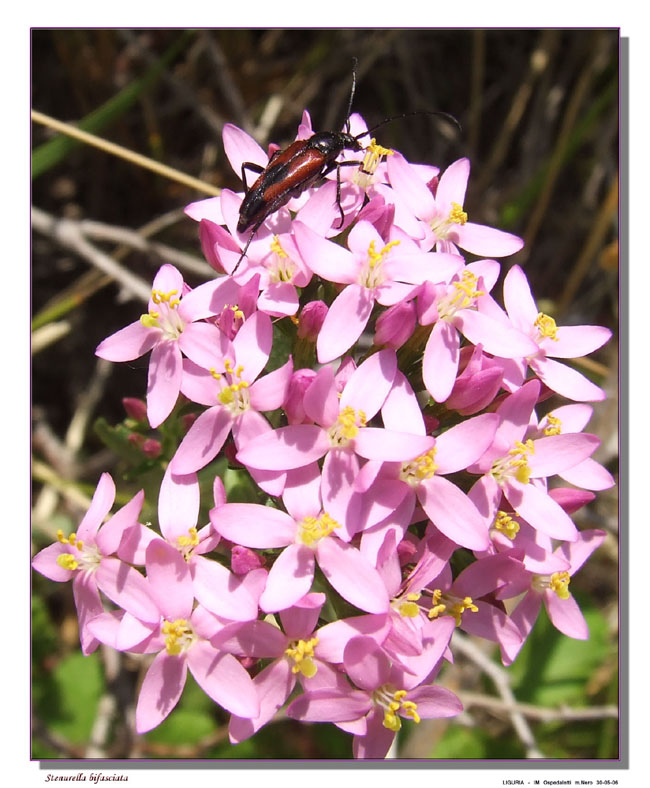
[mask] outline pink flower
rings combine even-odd
[[[483,260],[466,266],[446,284],[424,286],[418,299],[419,320],[422,325],[434,324],[425,348],[422,366],[423,379],[427,389],[437,402],[444,402],[449,396],[453,388],[460,360],[460,333],[475,345],[480,344],[485,352],[505,358],[520,358],[535,351],[535,343],[517,328],[503,321],[495,319],[481,310],[482,302],[498,277],[499,266],[495,261]]]
[[[535,528],[554,538],[571,541],[578,539],[578,533],[571,519],[546,491],[546,478],[569,470],[591,455],[600,442],[596,436],[584,434],[569,434],[524,440],[540,390],[540,381],[531,380],[515,393],[507,397],[496,411],[501,420],[492,444],[475,465],[469,467],[469,472],[485,474],[473,486],[469,494],[479,510],[490,522],[494,521],[502,495],[508,500],[513,510],[517,512]]]
[[[172,265],[164,265],[155,277],[148,313],[142,315],[140,319],[105,339],[97,348],[96,355],[113,362],[130,361],[152,349],[147,392],[147,411],[151,427],[157,427],[166,419],[175,405],[180,389],[182,373],[182,353],[201,366],[209,367],[219,363],[222,356],[222,335],[216,327],[203,321],[206,317],[218,314],[224,305],[233,301],[238,289],[237,284],[228,279],[215,280],[190,291],[183,283],[182,275]]]
[[[598,530],[587,530],[580,533],[576,541],[570,544],[560,545],[553,553],[546,556],[547,566],[537,566],[535,571],[525,571],[526,593],[510,615],[511,620],[520,630],[525,639],[531,631],[543,603],[553,625],[561,632],[569,637],[584,640],[588,638],[588,627],[580,608],[568,589],[571,577],[577,572],[588,558],[604,541],[606,532]],[[502,592],[502,599],[521,593],[522,577],[516,589]],[[554,567],[550,562],[554,558],[560,563]],[[509,656],[513,661],[519,649]]]
[[[194,608],[194,595],[190,567],[178,550],[161,539],[155,539],[146,549],[146,596],[142,597],[139,613],[98,616],[93,623],[93,631],[96,637],[118,649],[157,654],[147,671],[140,689],[136,710],[136,731],[143,733],[159,725],[176,706],[184,688],[188,668],[199,685],[214,701],[232,713],[245,717],[255,717],[259,712],[259,700],[251,678],[234,656],[214,648],[209,641],[210,631],[204,629],[205,614],[201,606]]]
[[[402,727],[401,718],[419,723],[422,718],[453,717],[462,711],[462,706],[455,694],[446,689],[423,684],[434,669],[448,643],[448,637],[442,637],[420,658],[411,660],[409,671],[395,666],[372,638],[357,637],[350,640],[345,648],[343,665],[348,676],[356,686],[329,688],[306,692],[291,703],[287,710],[288,716],[308,722],[332,722],[355,734],[353,749],[355,758],[385,758],[395,734]]]
[[[382,406],[394,379],[396,370],[395,351],[383,350],[371,356],[353,372],[339,397],[333,371],[328,367],[321,368],[304,395],[304,410],[316,424],[296,424],[274,430],[252,440],[239,450],[237,459],[249,468],[282,471],[303,467],[328,455],[323,472],[326,479],[333,473],[348,475],[356,473],[358,466],[356,455],[370,459],[395,460],[409,460],[433,447],[433,439],[425,436],[366,426]]]
[[[122,586],[125,580],[130,580],[139,588],[144,581],[138,573],[114,557],[122,539],[128,536],[131,529],[140,527],[137,521],[145,495],[142,490],[106,522],[102,525],[115,500],[115,485],[109,474],[105,472],[100,478],[89,508],[76,531],[65,538],[62,532],[58,531],[58,541],[37,553],[32,562],[34,569],[51,580],[62,583],[72,580],[75,603],[79,619],[81,647],[84,654],[88,654],[95,650],[99,644],[88,628],[89,621],[105,611],[99,594],[100,590],[118,605],[123,603],[129,595],[129,589],[124,590]]]
[[[284,502],[288,512],[255,504],[227,504],[211,512],[212,525],[225,538],[235,543],[256,549],[284,548],[271,567],[264,591],[259,601],[260,607],[267,612],[283,610],[293,605],[311,590],[316,562],[332,587],[350,603],[371,613],[384,612],[388,606],[388,598],[385,586],[377,571],[358,550],[335,536],[337,529],[346,527],[346,522],[340,523],[324,510],[320,490],[320,474],[317,466],[312,464],[294,473],[292,483],[285,488]]]
[[[611,330],[597,326],[573,326],[557,327],[554,319],[539,311],[531,293],[527,279],[520,266],[513,266],[504,280],[504,301],[509,318],[518,329],[528,335],[536,344],[536,351],[525,355],[527,364],[548,387],[571,400],[585,401],[599,401],[605,399],[606,393],[573,368],[557,362],[553,358],[575,358],[589,354],[606,343],[611,338]]]
[[[524,245],[522,240],[516,236],[493,228],[468,222],[466,213],[462,210],[470,171],[470,161],[465,158],[452,163],[441,175],[434,195],[413,170],[412,166],[399,154],[389,157],[387,166],[390,181],[397,198],[421,223],[425,236],[424,248],[430,248],[436,242],[438,251],[458,253],[457,246],[479,256],[500,257],[510,255],[520,250]],[[402,217],[397,215],[396,223],[400,224]]]
[[[191,400],[210,407],[195,421],[178,448],[170,464],[174,474],[184,475],[198,471],[214,459],[224,444],[231,429],[237,446],[240,450],[256,437],[271,431],[270,425],[259,411],[272,410],[281,406],[285,399],[292,369],[291,359],[282,367],[257,380],[269,357],[272,341],[272,328],[270,318],[258,311],[246,321],[231,344],[224,349],[224,360],[218,369],[213,365],[210,372],[189,361],[185,362],[181,391]],[[270,494],[280,494],[284,483],[282,474],[259,473],[253,471],[254,479]]]
[[[451,275],[463,262],[458,256],[423,252],[406,237],[392,239],[386,244],[372,224],[359,220],[351,230],[347,240],[349,250],[325,239],[300,222],[294,223],[294,231],[297,245],[307,265],[323,279],[346,285],[330,306],[317,341],[318,361],[325,363],[341,356],[355,343],[368,323],[375,302],[387,306],[397,303],[413,293],[417,285],[432,278],[441,281]]]

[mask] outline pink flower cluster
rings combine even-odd
[[[155,278],[147,314],[101,343],[96,354],[112,361],[130,361],[151,350],[146,411],[152,429],[166,421],[180,396],[203,408],[168,461],[158,500],[158,532],[140,523],[142,491],[105,522],[116,495],[113,480],[104,473],[79,529],[36,555],[33,568],[55,581],[72,580],[84,654],[102,644],[152,658],[140,690],[136,714],[137,732],[152,730],[173,710],[183,690],[188,668],[202,689],[230,715],[230,741],[241,742],[265,725],[287,703],[288,716],[309,722],[331,722],[353,735],[354,756],[383,759],[403,721],[455,716],[463,709],[455,694],[434,683],[444,661],[451,659],[456,627],[498,644],[504,665],[514,661],[544,604],[555,627],[570,637],[587,638],[587,624],[568,588],[571,577],[605,538],[601,530],[578,531],[570,515],[614,482],[608,471],[591,458],[600,441],[583,430],[604,391],[562,360],[582,356],[604,345],[611,332],[596,326],[560,326],[538,310],[523,271],[515,265],[504,275],[502,308],[491,295],[502,269],[493,258],[511,255],[524,245],[518,237],[468,221],[463,205],[470,166],[463,158],[442,172],[377,147],[373,139],[360,166],[341,168],[342,234],[335,178],[303,194],[266,218],[238,266],[247,237],[236,232],[241,195],[229,191],[186,207],[198,223],[202,249],[219,276],[192,290],[173,266],[164,264]],[[200,492],[197,474],[224,451],[234,467],[247,470],[260,492],[253,503],[228,503],[222,479],[215,475],[209,522],[199,524]],[[265,167],[269,157],[246,133],[228,124],[224,130],[224,147],[236,174],[245,160]],[[291,341],[293,350],[266,372],[280,334]],[[548,412],[538,408],[553,392],[574,401]],[[366,129],[360,116],[351,117],[353,135]],[[297,138],[312,135],[307,112]]]

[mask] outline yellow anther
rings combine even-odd
[[[518,481],[523,484],[527,484],[530,480],[531,470],[528,464],[528,455],[534,453],[534,444],[531,438],[524,443],[520,441],[515,442],[514,446],[505,457],[499,459],[494,462],[490,473],[498,483],[502,483],[508,478],[512,476]]]
[[[158,318],[159,320],[159,313],[155,312],[151,312],[146,314],[142,314],[140,317],[140,322],[144,327],[149,328],[159,327]]]
[[[339,431],[342,437],[348,440],[353,439],[358,433],[360,427],[366,427],[366,417],[364,412],[360,410],[356,411],[350,406],[346,406],[339,414],[337,423],[339,427]]]
[[[398,690],[389,695],[390,691],[387,686],[379,689],[375,696],[380,705],[384,707],[384,716],[383,725],[389,729],[397,732],[401,727],[401,721],[398,715],[399,711],[417,723],[420,723],[420,717],[417,713],[417,704],[411,701],[405,700],[407,694],[407,690]]]
[[[363,161],[361,165],[361,172],[367,175],[372,175],[376,170],[380,162],[382,157],[395,154],[393,150],[378,145],[375,138],[372,138],[366,149]]]
[[[161,627],[161,632],[165,639],[165,647],[168,654],[173,655],[177,655],[190,646],[194,638],[193,630],[186,619],[178,619],[172,622],[164,620]]]
[[[434,447],[424,454],[420,455],[410,462],[403,464],[400,473],[400,479],[414,485],[419,484],[422,480],[430,478],[434,475],[438,467],[434,460],[437,449]]]
[[[230,305],[229,308],[233,313],[235,318],[244,320],[244,315],[243,311],[239,309],[238,305]]]
[[[212,366],[209,370],[209,371],[211,375],[214,379],[219,380],[222,376],[222,374],[216,371],[217,370],[213,367]]]
[[[499,510],[495,520],[495,528],[513,541],[520,529],[519,524],[507,513],[505,511]]]
[[[416,723],[420,723],[421,719],[416,710],[417,708],[417,704],[411,701],[406,701],[402,704],[402,708],[405,714],[412,719]]]
[[[281,257],[286,258],[288,257],[287,253],[285,252],[280,243],[278,236],[274,234],[270,247],[272,252],[276,254]]]
[[[552,414],[548,414],[546,418],[547,418],[547,425],[543,431],[546,436],[552,436],[561,434],[562,424],[560,419]]]
[[[468,217],[467,213],[463,210],[461,205],[455,202],[451,202],[451,208],[448,220],[451,223],[463,225],[467,222]]]
[[[570,595],[568,588],[570,581],[570,576],[568,571],[564,571],[560,572],[552,573],[550,580],[550,589],[555,592],[560,599],[567,599]]]
[[[462,621],[462,614],[468,610],[471,612],[478,612],[478,607],[473,602],[472,597],[466,597],[462,600],[459,600],[451,609],[450,614],[455,618],[457,626],[460,626]]]
[[[182,535],[177,538],[177,542],[178,546],[182,548],[198,546],[199,542],[198,531],[196,527],[193,527],[188,530],[189,536]]]
[[[300,673],[308,678],[312,678],[317,672],[317,665],[314,661],[314,649],[320,640],[316,637],[312,637],[309,641],[299,640],[285,650],[285,654],[296,663],[291,667],[294,674]]]
[[[540,312],[537,317],[534,324],[538,330],[541,338],[548,338],[554,341],[560,341],[556,334],[557,334],[557,326],[555,321],[552,317]]]
[[[378,252],[375,249],[375,242],[374,240],[369,243],[368,252],[369,267],[372,269],[380,265],[384,258],[392,248],[400,244],[399,240],[391,241]]]
[[[323,512],[318,518],[312,516],[308,516],[303,519],[301,523],[300,539],[306,546],[311,546],[318,542],[319,540],[328,536],[337,528],[341,527],[339,523],[327,513]]]
[[[57,557],[56,562],[61,568],[71,571],[78,569],[79,563],[73,555],[68,553],[62,553]]]

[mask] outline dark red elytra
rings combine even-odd
[[[360,165],[358,161],[336,161],[345,150],[358,151],[364,149],[358,140],[390,121],[419,114],[442,115],[459,125],[453,116],[438,112],[413,112],[385,119],[379,124],[356,136],[350,135],[350,117],[356,85],[356,73],[353,66],[352,85],[343,132],[317,132],[305,140],[297,140],[283,150],[276,151],[271,157],[266,167],[250,162],[242,163],[241,174],[245,189],[244,197],[240,207],[237,231],[241,233],[252,230],[235,268],[245,256],[252,239],[266,218],[285,205],[291,199],[298,196],[335,169],[337,173],[337,203],[341,217],[339,227],[343,227],[344,215],[341,203],[341,190],[340,167]],[[257,173],[258,177],[249,188],[246,182],[245,170]]]

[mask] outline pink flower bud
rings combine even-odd
[[[262,567],[266,562],[264,558],[248,548],[238,545],[233,545],[231,553],[231,568],[234,573],[238,575],[244,575],[253,570]]]
[[[218,225],[211,221],[206,219],[201,219],[199,226],[199,237],[202,250],[206,259],[215,270],[220,273],[227,273],[219,256],[216,246],[217,242],[224,244],[224,237],[230,240],[227,247],[236,250],[236,246],[230,236],[221,229]]]
[[[592,501],[595,497],[594,493],[586,490],[570,488],[556,488],[549,490],[550,497],[554,500],[570,515]]]
[[[312,423],[310,418],[306,414],[303,405],[303,400],[305,392],[312,382],[316,375],[316,371],[309,369],[300,369],[293,372],[289,383],[286,401],[283,405],[289,424],[291,425]]]
[[[188,413],[181,417],[181,422],[183,429],[187,432],[196,420],[198,418],[198,414],[194,413]]]
[[[416,309],[414,301],[402,301],[390,307],[380,315],[375,324],[374,344],[380,347],[388,347],[396,350],[403,345],[412,334],[416,323]]]
[[[141,448],[144,454],[150,458],[154,459],[161,455],[162,449],[162,445],[159,441],[155,439],[149,438],[144,441]]]
[[[481,344],[473,348],[467,347],[461,350],[461,365],[465,360],[466,366],[456,380],[451,393],[445,404],[450,409],[455,410],[464,415],[473,415],[486,407],[493,401],[501,386],[504,371],[503,367],[491,359],[487,359],[483,354]]]
[[[130,433],[128,437],[128,441],[135,446],[141,450],[145,441],[145,437],[139,433]]]
[[[314,301],[306,304],[300,313],[298,327],[298,337],[302,339],[306,339],[311,342],[315,342],[322,326],[328,311],[327,305],[322,301]]]
[[[137,421],[145,421],[147,418],[147,407],[145,402],[139,398],[125,397],[122,400],[122,404],[128,416]]]

